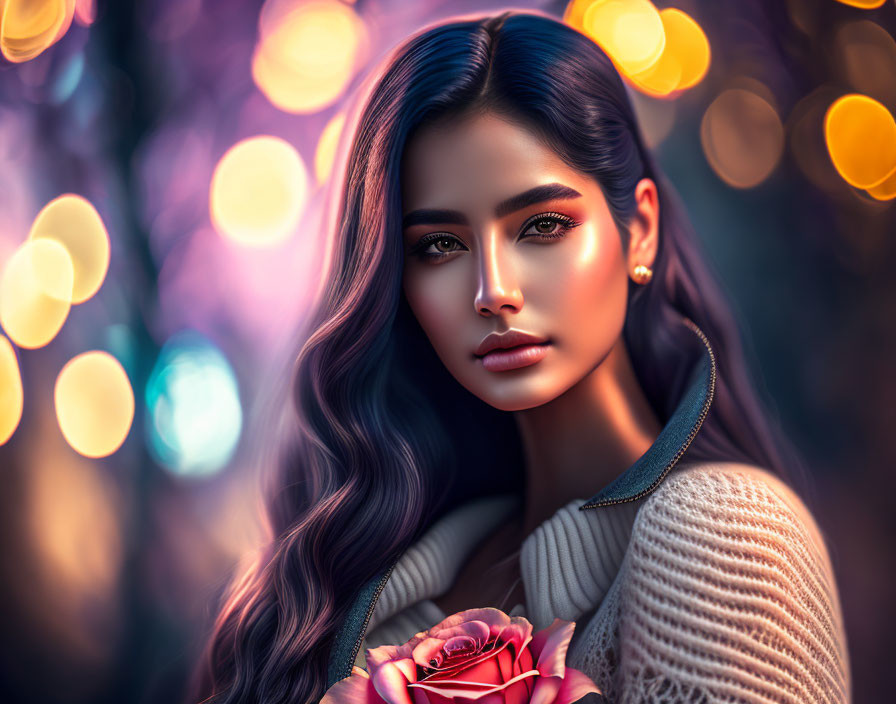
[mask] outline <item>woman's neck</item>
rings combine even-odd
[[[514,413],[522,439],[527,477],[527,486],[523,525],[523,538],[567,503],[577,498],[588,498],[609,483],[638,459],[654,442],[662,427],[652,410],[635,375],[622,335],[608,355],[580,382],[549,403]]]

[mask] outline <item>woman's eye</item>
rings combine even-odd
[[[542,215],[531,221],[523,233],[523,237],[534,236],[541,239],[556,239],[562,237],[572,228],[579,224],[570,218],[558,214],[554,215]]]
[[[430,260],[439,259],[456,251],[460,251],[465,248],[455,237],[444,234],[422,238],[412,252],[421,258]]]

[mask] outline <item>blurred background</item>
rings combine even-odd
[[[276,437],[270,420],[289,378],[289,361],[319,282],[326,252],[327,188],[360,90],[378,63],[408,35],[443,17],[507,9],[503,2],[285,0],[0,0],[0,599],[0,700],[7,702],[179,702],[226,579],[261,539],[257,482]],[[594,0],[513,3],[563,18],[602,45],[623,73],[649,142],[688,208],[706,251],[736,309],[755,374],[776,418],[806,456],[815,489],[809,500],[830,547],[844,608],[857,703],[890,700],[893,627],[892,495],[896,485],[896,54],[895,0]]]

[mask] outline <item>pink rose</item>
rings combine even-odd
[[[480,704],[570,704],[590,693],[601,692],[585,674],[565,665],[567,649],[575,627],[574,622],[555,619],[553,623],[533,636],[531,623],[523,617],[511,617],[495,607],[462,611],[447,618],[427,631],[418,633],[402,646],[387,645],[365,651],[368,671],[355,666],[351,675],[335,683],[324,696],[320,704],[470,704],[474,699]]]

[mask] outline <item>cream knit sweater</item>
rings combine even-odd
[[[753,466],[726,462],[681,463],[674,468],[655,491],[639,500],[579,511],[584,500],[570,502],[528,536],[519,550],[526,600],[509,611],[526,616],[540,630],[556,617],[577,622],[566,663],[588,674],[611,702],[851,702],[850,668],[838,595],[827,548],[812,516],[799,498],[771,473]],[[436,523],[398,562],[378,600],[356,663],[363,666],[365,649],[386,643],[399,644],[446,617],[431,599],[447,591],[471,550],[519,508],[518,498],[507,496],[476,500],[453,511]]]

